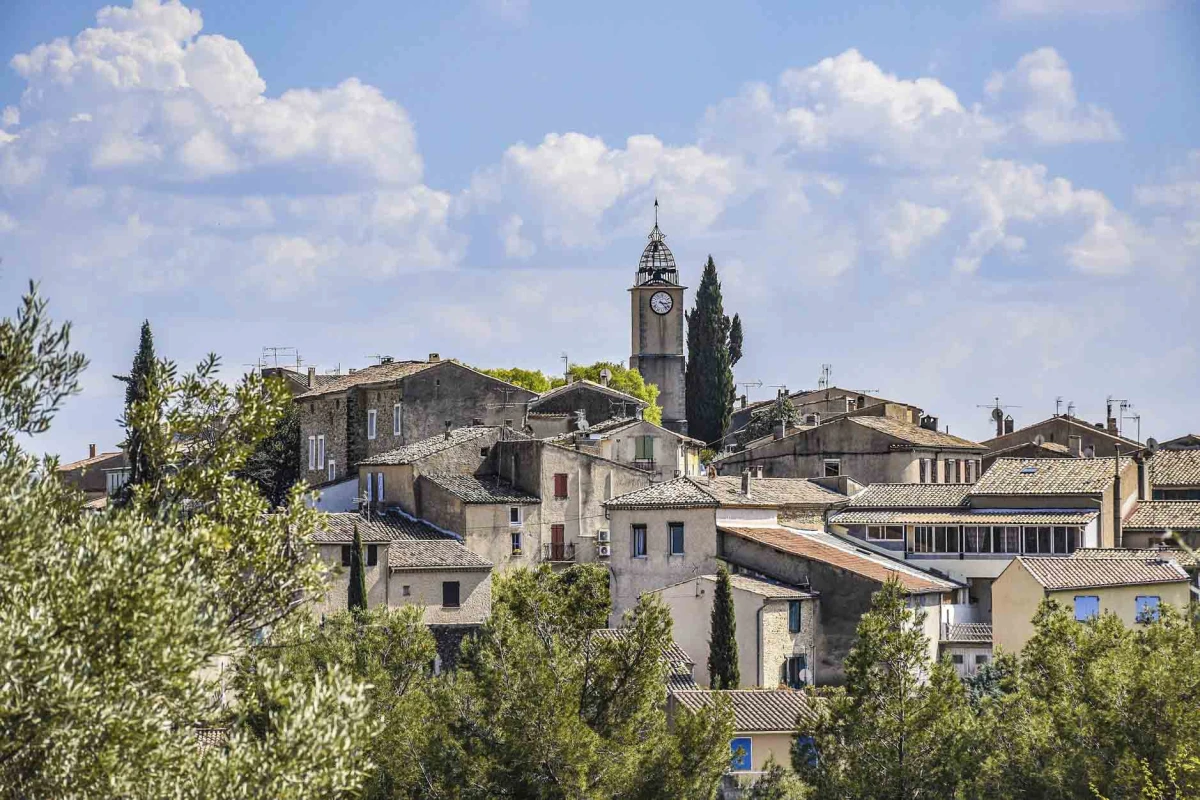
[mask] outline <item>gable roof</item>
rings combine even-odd
[[[952,591],[961,585],[877,552],[858,547],[830,534],[783,527],[751,527],[718,525],[718,531],[761,544],[777,551],[820,562],[858,575],[882,584],[892,577],[898,579],[906,591],[911,594]]]
[[[647,420],[634,417],[616,417],[590,425],[584,430],[566,432],[546,438],[553,442],[568,442],[573,440],[576,435],[602,435],[602,438],[610,438],[616,434],[638,425],[646,425],[674,438],[704,447],[705,443],[699,440],[663,427]]]
[[[1193,569],[1200,568],[1200,554],[1176,548],[1161,547],[1132,549],[1128,548],[1079,548],[1070,556],[1080,558],[1103,559],[1142,560],[1160,558],[1168,558],[1174,560],[1186,569]]]
[[[557,398],[573,391],[584,390],[590,390],[616,398],[626,402],[634,403],[640,408],[648,407],[649,403],[639,398],[608,386],[585,379],[580,379],[552,389],[540,395],[530,403],[531,410],[546,400]]]
[[[963,438],[887,417],[862,415],[845,417],[851,423],[870,428],[902,441],[905,446],[931,448],[985,450],[983,445]]]
[[[393,570],[452,569],[492,569],[492,562],[468,549],[455,535],[437,528],[429,523],[394,510],[389,510],[367,518],[355,512],[330,513],[323,515],[321,527],[313,534],[312,541],[319,544],[352,544],[353,530],[357,526],[362,544],[387,544],[389,568]]]
[[[996,457],[1005,456],[1026,449],[1031,449],[1039,453],[1038,457],[1071,457],[1071,452],[1068,446],[1060,443],[1045,441],[1040,445],[1033,441],[1020,443],[997,450],[993,450],[987,455]]]
[[[948,508],[963,506],[972,484],[933,484],[880,483],[869,485],[849,499],[847,509],[868,508]]]
[[[817,700],[800,691],[788,689],[761,689],[711,690],[696,689],[673,691],[670,696],[687,710],[694,713],[706,708],[716,702],[718,697],[724,697],[729,700],[734,712],[734,732],[769,732],[792,733],[799,724],[813,724],[818,720]]]
[[[467,426],[450,431],[449,435],[443,434],[416,441],[402,447],[366,458],[359,462],[360,465],[405,465],[482,437],[498,429],[493,426]],[[524,434],[517,434],[525,439]]]
[[[693,676],[694,660],[672,639],[662,653],[662,660],[667,664],[668,672],[666,683],[668,691],[679,689],[694,689],[698,688]],[[628,634],[628,629],[622,628],[604,628],[593,630],[592,635],[597,638],[608,641],[617,641],[624,640]]]
[[[341,392],[360,385],[400,379],[446,362],[410,361],[396,361],[369,366],[344,375],[330,377],[334,379],[321,383],[296,397],[296,399],[308,399],[331,393]]]
[[[741,476],[718,476],[707,480],[690,478],[701,490],[725,507],[772,507],[790,505],[827,505],[846,502],[847,497],[817,484],[805,478],[751,478],[749,496],[741,493]]]
[[[817,594],[785,583],[776,581],[763,577],[741,573],[733,573],[729,575],[732,588],[748,592],[769,599],[811,599],[817,597]],[[700,579],[716,584],[717,578],[715,574],[699,575]]]
[[[1057,494],[1101,494],[1113,483],[1115,466],[1113,458],[1075,458],[1018,459],[998,458],[970,489],[969,495],[1034,495]],[[1123,472],[1130,461],[1128,457],[1120,459],[1120,468]]]
[[[65,472],[97,465],[124,455],[123,451],[111,451],[97,454],[95,457],[91,457],[65,464],[58,465],[57,472]]]
[[[1200,486],[1200,450],[1170,450],[1160,449],[1149,460],[1150,480],[1152,487],[1187,486]]]
[[[463,474],[449,474],[436,473],[420,476],[457,497],[467,504],[535,504],[542,502],[539,497],[516,486],[510,481],[493,474],[480,476]]]
[[[681,477],[644,487],[606,501],[604,505],[611,509],[659,508],[689,508],[718,507],[718,502],[688,477]]]
[[[1012,432],[986,440],[982,443],[991,449],[998,441],[1019,435],[1051,423],[1064,423],[1068,430],[1077,429],[1081,432],[1085,432],[1133,448],[1141,448],[1142,444],[1138,441],[1108,432],[1105,428],[1083,421],[1076,417],[1069,417],[1065,415],[1053,415],[1053,416],[1025,426]],[[1031,440],[1036,434],[1030,433],[1026,438]]]
[[[1141,559],[1088,558],[1071,556],[1057,557],[1033,557],[1017,556],[1006,570],[1020,564],[1046,589],[1051,591],[1119,586],[1186,582],[1189,578],[1178,563],[1168,558],[1161,557]]]
[[[1200,501],[1151,501],[1139,501],[1136,508],[1123,524],[1127,530],[1200,530]]]

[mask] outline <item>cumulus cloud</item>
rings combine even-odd
[[[901,261],[907,259],[909,255],[925,241],[938,235],[951,216],[945,208],[924,206],[907,200],[900,200],[887,216],[884,222],[883,239],[892,258]]]
[[[1074,80],[1065,60],[1053,48],[1044,47],[1021,57],[1011,71],[993,73],[985,88],[992,99],[1009,107],[1013,118],[1022,129],[1036,140],[1048,144],[1060,144],[1083,141],[1113,141],[1121,138],[1119,127],[1110,112],[1093,104],[1080,104],[1074,88]]]
[[[98,12],[96,25],[71,38],[60,38],[13,57],[10,65],[26,83],[20,106],[3,112],[4,125],[15,129],[0,142],[0,186],[18,201],[6,213],[36,230],[40,206],[53,206],[56,192],[81,183],[119,196],[121,201],[74,218],[71,240],[107,242],[129,222],[119,208],[135,209],[145,232],[134,240],[150,248],[155,241],[191,236],[194,265],[180,264],[174,278],[185,283],[218,270],[243,269],[273,290],[312,283],[320,269],[391,274],[408,269],[440,268],[455,263],[462,253],[462,238],[449,227],[450,195],[422,185],[423,166],[412,122],[404,109],[375,88],[350,77],[330,89],[293,89],[273,97],[241,43],[217,34],[204,34],[201,13],[174,0],[136,0],[130,8],[108,7]],[[197,217],[220,216],[230,221],[247,214],[243,201],[253,198],[254,210],[244,222],[208,227],[166,218],[175,207],[189,205]],[[244,238],[266,208],[270,238]],[[132,250],[118,255],[134,261],[147,253]],[[159,274],[158,270],[128,269],[131,275]],[[368,252],[380,263],[357,261]],[[318,243],[305,253],[299,242]],[[354,215],[330,210],[351,207]]]

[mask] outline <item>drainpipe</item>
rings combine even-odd
[[[756,670],[757,686],[762,687],[763,685],[762,651],[763,629],[763,612],[766,606],[765,599],[756,612]],[[711,684],[711,675],[710,677],[710,686]]]

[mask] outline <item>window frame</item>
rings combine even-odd
[[[869,541],[896,542],[901,542],[905,541],[905,525],[866,525],[865,537]],[[899,531],[899,536],[889,536],[888,533],[894,529]]]
[[[1151,595],[1139,595],[1135,597],[1135,621],[1144,624],[1148,624],[1161,618],[1161,596]],[[1153,600],[1153,607],[1148,612],[1142,609],[1143,601],[1148,601]]]
[[[442,581],[442,603],[441,607],[449,609],[461,608],[461,585],[460,581]],[[453,604],[446,602],[450,598],[449,591],[453,586]]]
[[[310,472],[316,470],[316,436],[311,434],[308,438],[308,443],[309,447],[308,452],[308,468]]]
[[[1075,620],[1079,622],[1085,622],[1090,621],[1099,617],[1101,612],[1099,596],[1093,595],[1075,595],[1073,603],[1073,612]],[[1095,608],[1094,613],[1084,617],[1080,617],[1080,600],[1090,600],[1095,601]]]
[[[522,525],[523,518],[522,507],[518,505],[509,507],[509,525],[518,527]]]
[[[336,477],[336,463],[335,459],[330,459],[327,462],[326,475],[327,481],[333,481]]]
[[[823,477],[840,477],[842,473],[840,465],[841,459],[839,458],[823,458]],[[831,475],[830,468],[832,464],[833,471]]]
[[[519,529],[510,531],[511,543],[511,554],[523,553],[522,540],[522,533]]]
[[[640,523],[635,523],[630,525],[631,533],[631,550],[632,558],[648,558],[648,529],[646,524]]]
[[[801,632],[803,623],[803,605],[801,600],[797,599],[792,599],[788,601],[788,631],[793,634]]]
[[[730,772],[751,772],[753,767],[753,736],[736,736],[730,740]],[[743,750],[743,754],[740,758],[736,756],[738,749]]]
[[[321,470],[325,469],[325,436],[321,434],[317,436],[317,469]]]
[[[375,440],[377,437],[377,409],[368,409],[367,414],[367,440]]]
[[[685,524],[682,522],[667,522],[668,534],[668,555],[679,556],[685,555],[686,536],[685,529]],[[679,536],[679,549],[676,549],[676,532]]]
[[[376,488],[377,494],[376,501],[382,504],[385,500],[385,480],[383,471],[376,473]]]
[[[401,404],[396,402],[393,406],[393,436],[400,436],[402,433],[402,425]]]
[[[554,499],[569,499],[569,477],[567,473],[555,473],[553,477],[553,483]],[[561,484],[561,494],[560,491],[560,482]]]
[[[365,566],[369,567],[378,566],[378,544],[366,544],[366,551]]]

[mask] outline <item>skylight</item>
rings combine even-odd
[[[1037,467],[1032,466],[1028,466],[1020,469],[1020,474],[1025,475],[1031,475],[1037,473]]]

